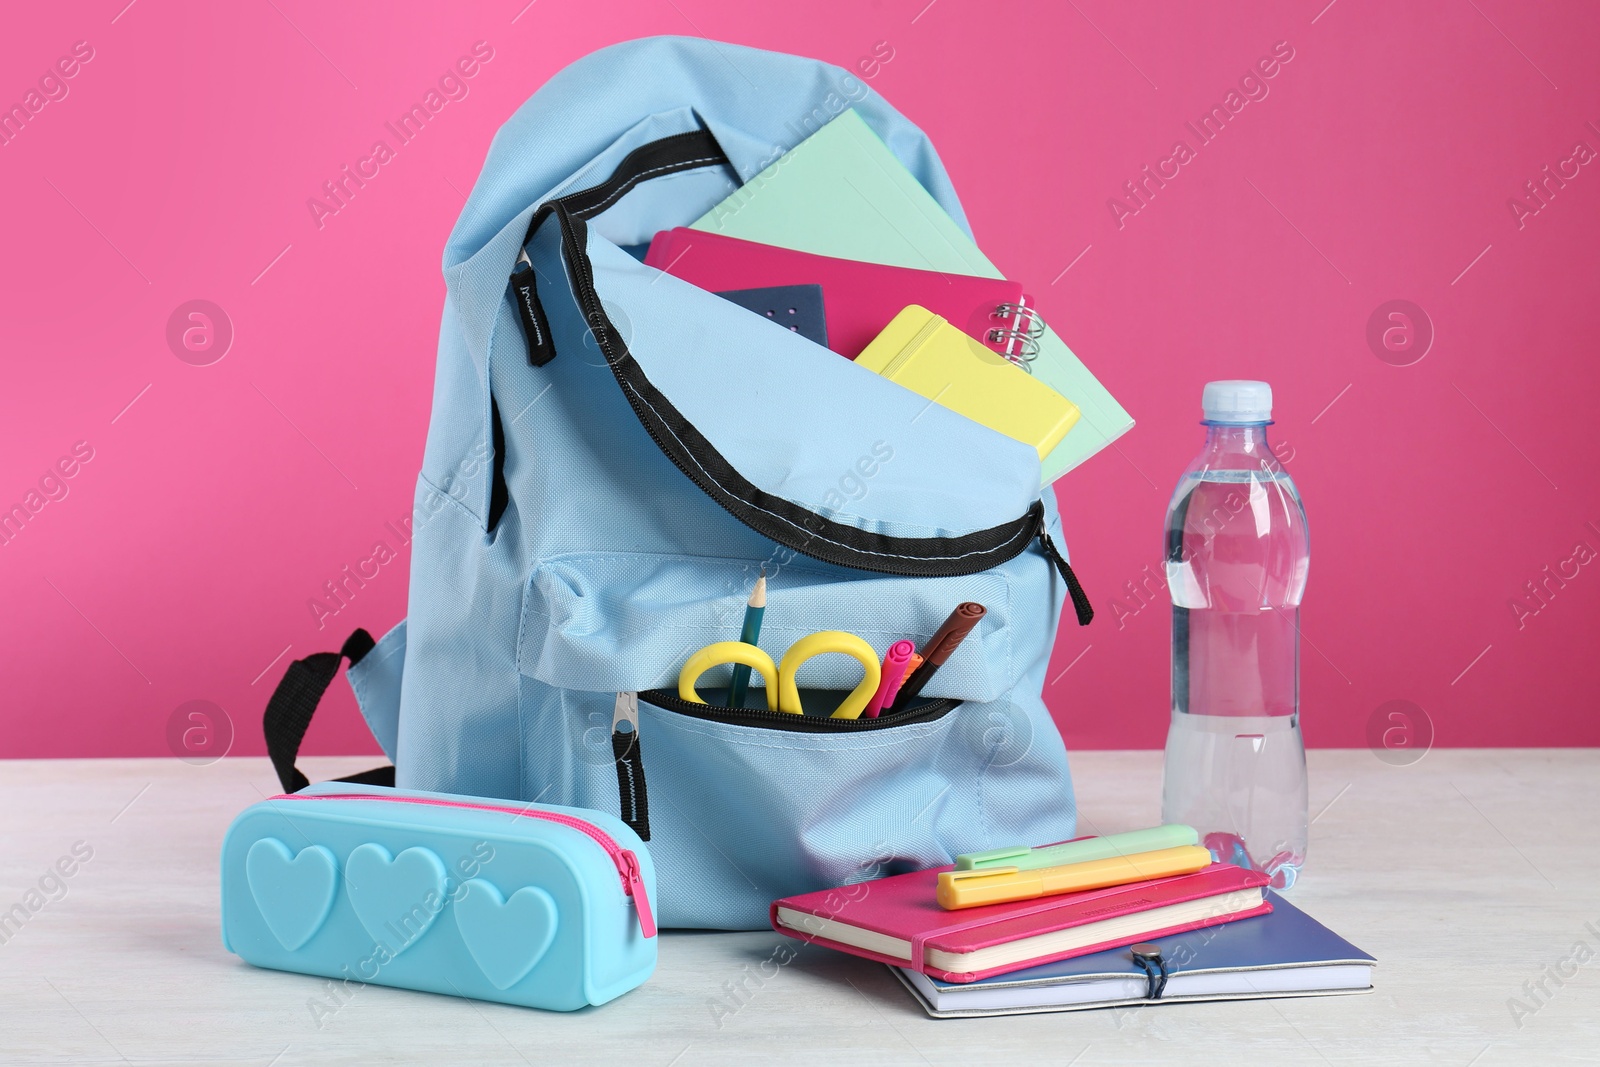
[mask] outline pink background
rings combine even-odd
[[[233,752],[260,753],[259,709],[289,659],[335,647],[353,625],[382,633],[405,613],[407,551],[320,631],[306,602],[408,512],[429,410],[443,243],[498,124],[559,67],[608,42],[658,33],[693,34],[806,54],[856,69],[934,138],[990,257],[1029,286],[1067,340],[1140,421],[1127,438],[1059,482],[1073,558],[1101,614],[1089,630],[1063,629],[1047,694],[1072,747],[1158,747],[1166,734],[1168,614],[1161,592],[1130,594],[1159,565],[1162,515],[1175,478],[1199,445],[1198,392],[1208,377],[1264,377],[1276,387],[1279,442],[1309,505],[1315,555],[1303,619],[1303,722],[1312,745],[1365,746],[1380,705],[1402,699],[1421,740],[1423,710],[1441,746],[1599,744],[1600,567],[1595,430],[1600,165],[1565,164],[1579,140],[1600,151],[1600,12],[1585,4],[1463,0],[1385,6],[1353,0],[1211,5],[1037,2],[1000,8],[967,0],[840,0],[772,5],[715,0],[510,0],[473,4],[100,2],[10,11],[0,45],[0,103],[18,102],[80,40],[94,55],[0,152],[6,240],[0,263],[0,508],[19,503],[78,441],[93,453],[0,551],[4,756],[167,755],[169,718],[189,700],[220,705],[238,729]],[[305,204],[480,39],[494,56],[414,142],[320,229]],[[1119,228],[1107,201],[1170,147],[1281,40],[1294,55],[1216,138]],[[221,305],[235,332],[226,356],[204,367],[178,360],[165,339],[169,315],[194,298]],[[1368,347],[1368,316],[1393,298],[1420,305],[1437,335],[1419,363],[1394,367]],[[309,752],[376,752],[342,680],[307,742]],[[1507,204],[1547,165],[1580,169],[1521,225]],[[1512,607],[1530,581],[1545,582],[1543,599]]]

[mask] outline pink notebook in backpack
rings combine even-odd
[[[891,266],[823,256],[681,227],[657,233],[643,262],[710,292],[761,287],[821,284],[829,349],[854,360],[898,313],[912,303],[927,308],[976,339],[1023,366],[1031,359],[1044,324],[1017,282]]]
[[[948,911],[936,904],[937,873],[952,867],[921,871],[780,899],[771,905],[772,928],[786,935],[878,961],[912,969],[949,982],[965,983],[1052,961],[1065,959],[1270,912],[1273,905],[1265,899],[1266,875],[1227,864],[1215,863],[1194,873],[1105,888]]]

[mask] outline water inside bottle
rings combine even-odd
[[[1214,716],[1174,714],[1165,752],[1167,767],[1184,767],[1185,773],[1164,776],[1163,821],[1193,825],[1201,834],[1203,843],[1218,860],[1267,873],[1276,889],[1292,886],[1305,859],[1307,794],[1303,745],[1296,716]]]
[[[1298,610],[1308,570],[1301,506],[1287,475],[1259,471],[1211,471],[1187,477],[1172,508],[1168,531],[1167,579],[1174,605],[1174,710],[1207,715],[1295,715],[1298,709]]]
[[[1217,859],[1267,872],[1279,889],[1292,885],[1304,860],[1307,833],[1304,755],[1298,720],[1298,613],[1309,563],[1302,505],[1289,477],[1272,460],[1252,469],[1203,469],[1186,473],[1169,512],[1167,578],[1173,601],[1173,716],[1166,754],[1162,818],[1194,826]]]

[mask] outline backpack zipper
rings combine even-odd
[[[640,742],[637,693],[629,691],[618,692],[614,706],[611,740],[619,793],[619,814],[623,822],[646,843],[651,837],[648,810],[648,794]]]
[[[530,365],[541,368],[555,357],[555,349],[549,334],[547,318],[538,297],[536,278],[531,260],[525,249],[520,251],[517,262],[510,276],[510,282],[516,306],[523,326]]]
[[[1035,538],[1066,583],[1080,625],[1088,625],[1094,611],[1074,573],[1047,533],[1043,500],[1036,500],[1017,520],[960,537],[904,538],[865,533],[760,491],[730,469],[735,488],[724,487],[707,467],[727,464],[691,425],[666,427],[680,437],[669,444],[654,423],[661,417],[639,395],[626,346],[619,347],[594,285],[593,269],[579,235],[586,232],[586,217],[602,209],[647,176],[728,162],[706,130],[651,142],[630,154],[602,186],[542,203],[530,220],[524,246],[549,214],[558,216],[564,257],[574,274],[574,289],[585,320],[634,413],[656,446],[707,495],[755,532],[804,555],[840,567],[906,577],[955,576],[984,572],[1021,554]],[[745,497],[752,493],[766,498],[764,508]]]
[[[596,213],[613,203],[646,179],[713,165],[732,166],[708,130],[697,130],[656,140],[633,150],[618,166],[610,178],[598,185],[566,195],[559,199],[581,218]],[[524,246],[510,277],[512,292],[524,329],[530,366],[543,367],[555,358],[556,352],[549,334],[548,321],[538,297],[534,269]],[[534,229],[531,225],[523,246],[532,239]]]
[[[656,430],[647,407],[633,389],[624,384],[623,393],[639,421],[658,448],[700,488],[752,529],[802,554],[830,564],[858,570],[902,576],[940,576],[979,573],[1014,558],[1028,547],[1030,529],[1046,541],[1043,500],[1036,500],[1019,520],[1000,528],[1003,535],[992,549],[967,554],[979,556],[978,563],[913,569],[882,564],[852,552],[828,547],[835,543],[816,536],[787,540],[751,523],[747,516],[729,507],[721,498],[728,492],[708,478],[703,470],[678,458],[679,445],[670,446]],[[549,204],[559,221],[566,258],[577,274],[577,295],[586,323],[613,369],[624,354],[613,343],[610,324],[595,291],[591,264],[576,236],[582,220],[576,220],[560,199]],[[833,521],[810,512],[810,524],[820,527]],[[1052,547],[1048,549],[1060,569],[1066,565]],[[933,562],[912,557],[899,557],[929,565]],[[962,538],[946,538],[957,543]]]
[[[855,733],[935,721],[953,712],[963,702],[948,698],[937,698],[898,713],[881,715],[876,718],[839,719],[823,716],[770,711],[763,708],[730,708],[686,701],[670,690],[660,689],[639,692],[639,698],[662,709],[702,720],[798,732],[821,733]]]
[[[1041,515],[1037,536],[1047,557],[1051,561],[1066,584],[1069,596],[1073,604],[1077,621],[1080,626],[1087,626],[1094,618],[1094,609],[1076,575],[1047,532],[1045,524]]]
[[[834,719],[830,717],[797,715],[756,708],[733,709],[685,701],[668,689],[618,693],[613,713],[612,744],[619,791],[619,812],[624,822],[647,842],[650,835],[647,785],[640,747],[639,698],[666,711],[708,721],[796,732],[825,733],[852,733],[936,721],[956,709],[961,702],[949,699],[935,699],[900,713],[882,715],[876,718]]]
[[[633,899],[641,930],[646,939],[656,936],[657,928],[644,884],[638,858],[633,851],[622,847],[608,834],[592,823],[574,816],[528,808],[516,808],[428,798],[393,796],[358,793],[317,794],[285,794],[270,798],[271,801],[288,800],[370,800],[495,812],[538,819],[566,826],[584,833],[603,848],[617,869],[625,894]]]

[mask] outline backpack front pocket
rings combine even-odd
[[[947,861],[950,847],[980,834],[975,818],[982,789],[959,728],[960,705],[948,700],[930,701],[885,723],[803,716],[818,729],[805,731],[786,721],[757,725],[714,718],[729,709],[684,705],[669,693],[640,693],[639,741],[648,782],[653,848],[673,924],[750,929],[765,925],[768,901],[794,892],[853,883]]]
[[[916,705],[887,722],[815,718],[815,731],[789,722],[750,723],[718,719],[727,709],[683,705],[670,694],[647,692],[638,696],[638,743],[648,783],[650,825],[665,925],[745,929],[765,927],[771,899],[944,864],[961,852],[1070,837],[1074,811],[1061,745],[1042,706],[999,701],[985,706],[940,699]],[[991,721],[999,715],[1038,728],[1027,743],[996,751]]]

